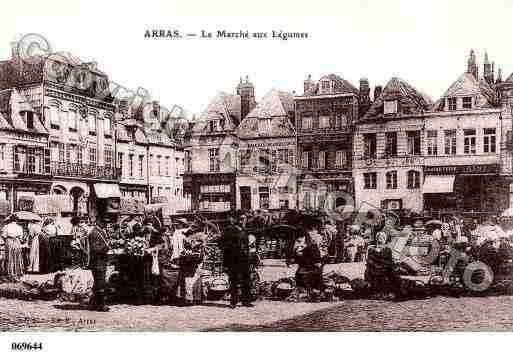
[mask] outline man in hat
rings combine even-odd
[[[245,228],[245,223],[246,219],[244,215],[237,216],[234,212],[229,215],[229,223],[221,240],[221,246],[223,253],[223,265],[226,269],[229,278],[230,286],[230,308],[236,308],[239,298],[238,288],[240,285],[241,291],[241,300],[244,307],[252,307],[251,288],[251,261],[249,236]]]
[[[105,230],[110,220],[108,217],[98,220],[96,225],[90,227],[78,218],[74,217],[71,222],[80,227],[77,229],[86,232],[85,241],[85,248],[89,248],[89,260],[86,264],[91,271],[94,279],[93,290],[93,295],[91,308],[92,310],[105,312],[110,310],[105,304],[106,294],[106,274],[108,255],[110,247],[106,231]]]

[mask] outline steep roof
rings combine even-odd
[[[48,133],[39,116],[34,110],[27,99],[15,89],[8,89],[6,90],[0,91],[0,128],[6,130],[16,130],[44,134]],[[33,129],[28,129],[25,121],[21,116],[22,111],[29,111],[34,113]]]
[[[381,94],[374,102],[367,112],[359,121],[360,123],[365,122],[370,122],[380,118],[384,120],[405,117],[420,114],[430,109],[433,103],[431,99],[426,95],[409,84],[405,81],[396,77],[392,77],[384,88]],[[397,113],[384,115],[383,110],[384,100],[398,100],[398,109]]]
[[[194,125],[193,132],[197,133],[206,132],[209,122],[213,120],[218,120],[224,123],[224,131],[233,131],[237,127],[241,120],[241,99],[239,95],[233,95],[223,92],[219,92],[207,106]]]
[[[326,77],[335,82],[337,90],[336,92],[351,92],[357,95],[358,95],[359,91],[359,90],[348,81],[335,74],[330,74],[326,76]]]
[[[461,75],[448,89],[438,101],[434,104],[433,109],[435,110],[440,110],[444,103],[443,100],[448,97],[476,96],[475,107],[478,108],[486,108],[495,107],[498,101],[496,93],[484,79],[476,79],[473,74],[466,72]]]
[[[295,136],[295,132],[290,117],[294,110],[294,100],[293,95],[287,92],[273,89],[265,95],[261,101],[246,117],[241,123],[237,129],[237,133],[240,138],[273,137]],[[267,131],[263,132],[258,130],[258,123],[259,119],[268,119],[271,118],[271,126]]]

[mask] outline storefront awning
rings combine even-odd
[[[439,176],[435,175],[428,175],[425,179],[423,187],[423,193],[452,193],[454,184],[455,176],[453,175],[443,175]]]
[[[110,198],[115,197],[120,198],[121,194],[120,189],[118,184],[100,183],[96,183],[95,185],[94,183],[94,188],[96,195],[97,198]]]

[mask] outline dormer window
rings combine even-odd
[[[271,128],[271,120],[270,118],[266,118],[264,119],[259,119],[258,124],[258,131],[261,132],[269,132]]]
[[[448,106],[448,110],[451,111],[455,111],[457,108],[457,98],[453,97],[447,99]]]
[[[385,101],[384,102],[384,114],[396,114],[398,109],[398,107],[397,100],[387,100]]]
[[[28,130],[34,129],[34,113],[30,111],[27,111],[26,114],[26,125]]]
[[[465,109],[471,109],[472,107],[472,97],[463,97],[462,100],[462,108]]]
[[[324,93],[330,93],[330,81],[328,80],[322,80],[321,83],[321,92]]]

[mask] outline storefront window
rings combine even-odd
[[[484,129],[483,142],[483,149],[484,153],[495,153],[496,151],[496,132],[495,128],[486,128]]]
[[[464,132],[464,153],[467,154],[475,154],[476,152],[476,130],[474,129],[465,129]]]

